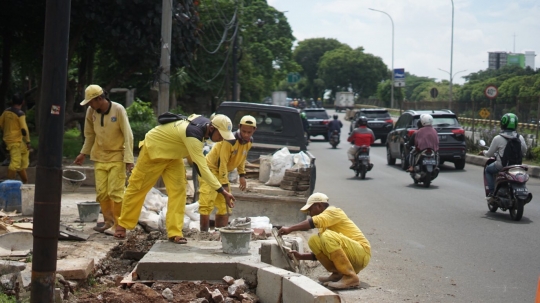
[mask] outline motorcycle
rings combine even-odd
[[[353,170],[355,171],[355,175],[357,178],[359,174],[361,177],[361,179],[365,179],[365,174],[366,176],[367,171],[369,171],[373,168],[373,164],[371,163],[370,162],[370,157],[369,155],[370,147],[365,145],[361,145],[357,150],[355,154],[355,164]]]
[[[335,149],[340,142],[340,134],[338,130],[333,130],[329,138],[329,143],[333,146],[331,147]]]
[[[521,220],[524,210],[524,205],[528,203],[532,200],[532,193],[528,192],[526,184],[529,179],[529,175],[527,173],[528,167],[521,165],[511,165],[502,168],[496,175],[493,197],[487,200],[488,208],[490,212],[496,212],[499,208],[503,211],[508,210],[512,220],[517,221]],[[489,190],[487,181],[485,177],[485,170],[488,165],[496,161],[496,157],[490,157],[486,162],[482,171],[484,182],[485,194],[487,199],[489,194]],[[479,140],[480,146],[485,148],[485,141]]]
[[[435,151],[429,148],[421,151],[419,154],[413,157],[418,160],[416,162],[413,160],[410,162],[414,163],[413,167],[413,171],[409,171],[410,175],[414,182],[414,184],[422,183],[424,187],[428,188],[433,180],[438,176],[439,172],[437,155]]]

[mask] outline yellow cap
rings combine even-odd
[[[212,120],[212,125],[217,128],[224,140],[234,140],[235,138],[232,132],[232,123],[230,119],[226,116],[222,114],[216,114]]]
[[[103,94],[103,89],[98,85],[90,85],[86,88],[85,93],[85,99],[81,102],[80,103],[81,107],[85,105],[93,99]]]
[[[244,125],[256,127],[256,121],[254,117],[250,115],[246,115],[244,116],[243,116],[240,122],[240,125]]]
[[[328,196],[322,193],[313,193],[308,199],[306,203],[306,205],[301,208],[301,211],[306,212],[307,212],[310,207],[315,203],[320,203],[322,202],[327,203],[329,200]]]

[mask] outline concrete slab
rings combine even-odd
[[[335,293],[309,278],[305,276],[292,276],[283,279],[282,294],[282,303],[289,303],[298,302],[307,303],[337,303],[341,302],[339,295]]]
[[[22,262],[13,261],[5,260],[0,260],[0,275],[12,273],[22,271],[26,268],[26,263]]]
[[[294,277],[300,277],[301,275],[280,268],[274,267],[266,267],[258,270],[257,278],[258,284],[256,292],[257,296],[261,299],[261,302],[268,303],[282,303],[283,286],[283,279]],[[297,303],[301,303],[301,301],[288,301],[291,303],[295,302]]]
[[[82,280],[87,278],[89,274],[93,271],[94,267],[94,259],[78,258],[76,259],[63,259],[57,261],[57,268],[56,273],[62,275],[66,279]]]
[[[0,236],[0,257],[22,257],[28,255],[33,247],[33,235],[28,232],[13,232],[1,235]]]

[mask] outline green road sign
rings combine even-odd
[[[287,76],[287,81],[289,84],[293,84],[298,82],[300,79],[300,74],[296,73],[289,73]]]

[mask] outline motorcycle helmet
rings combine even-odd
[[[334,114],[333,117],[334,120],[337,120],[338,119],[338,115],[336,114]]]
[[[306,119],[306,115],[305,112],[301,112],[300,115],[300,116],[302,119]]]
[[[518,118],[515,114],[511,113],[506,113],[501,119],[501,129],[504,130],[516,130],[518,123]]]
[[[360,116],[356,123],[356,125],[357,127],[362,126],[367,126],[368,122],[366,117],[364,116]]]
[[[419,129],[423,127],[422,122],[420,119],[417,121],[417,128]]]
[[[433,121],[433,117],[429,114],[422,114],[420,117],[421,122],[423,126],[432,125]]]

